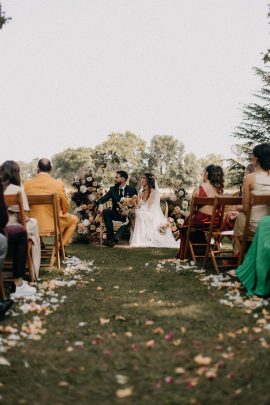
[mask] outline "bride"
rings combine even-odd
[[[131,235],[130,244],[131,247],[155,247],[178,248],[180,243],[176,242],[170,228],[166,228],[167,220],[162,211],[160,204],[160,193],[154,175],[150,173],[145,173],[141,178],[142,187],[138,196],[139,200],[138,207],[135,212],[135,224],[134,229]]]

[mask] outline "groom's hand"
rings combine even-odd
[[[103,207],[101,203],[97,208],[97,212],[98,214],[102,214],[103,211]]]

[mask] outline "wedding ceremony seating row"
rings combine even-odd
[[[243,261],[245,255],[247,244],[253,240],[253,236],[249,232],[249,227],[252,209],[255,205],[265,205],[270,206],[270,195],[259,195],[254,192],[251,197],[246,215],[245,224],[243,235],[234,234],[234,231],[222,231],[222,226],[227,209],[232,206],[238,206],[242,204],[242,197],[226,196],[213,198],[203,197],[193,197],[191,203],[190,215],[187,233],[187,241],[184,258],[188,259],[188,251],[195,264],[198,258],[203,258],[203,268],[211,257],[214,268],[217,273],[221,270],[225,270],[240,265]],[[208,205],[213,207],[211,221],[208,229],[199,229],[192,227],[192,217],[198,209],[204,205]],[[191,237],[193,232],[201,232],[204,236],[204,241],[196,243],[192,242]],[[221,250],[221,240],[226,237],[231,240],[231,250]],[[220,212],[220,220],[218,224],[214,223],[218,209]],[[196,249],[203,248],[205,253],[195,254]],[[234,243],[239,254],[235,256],[234,249]]]

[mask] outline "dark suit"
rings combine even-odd
[[[119,203],[121,199],[121,195],[119,185],[114,185],[116,186],[111,187],[108,192],[95,203],[96,205],[103,204],[108,201],[112,199],[112,209],[103,209],[103,216],[105,224],[107,231],[107,235],[109,240],[114,239],[119,242],[126,230],[129,224],[126,218],[121,215],[119,211],[119,207],[118,203]],[[137,194],[137,190],[133,187],[126,185],[124,190],[123,197],[132,197]],[[115,235],[113,229],[113,220],[123,222],[123,224]]]

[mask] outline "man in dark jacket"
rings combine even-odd
[[[126,184],[128,179],[128,174],[124,171],[120,170],[116,172],[115,181],[115,185],[111,187],[105,195],[95,202],[97,206],[106,202],[112,199],[112,208],[104,209],[102,213],[107,231],[107,240],[105,243],[107,246],[112,247],[117,243],[118,243],[124,234],[129,224],[129,220],[121,214],[119,207],[119,203],[123,197],[132,197],[137,194],[137,190],[133,187]],[[123,224],[115,235],[113,229],[113,221],[119,221],[123,222]]]

